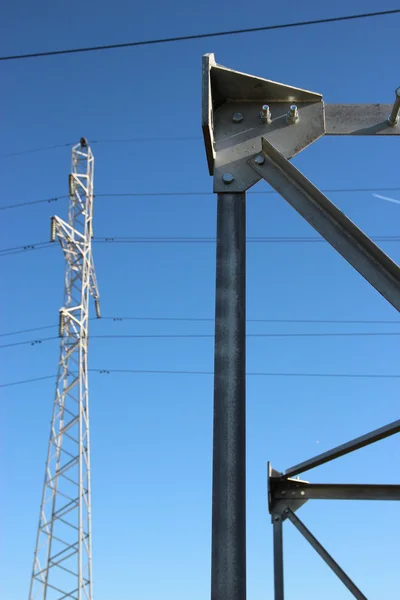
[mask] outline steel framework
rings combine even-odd
[[[400,312],[400,268],[288,160],[324,135],[399,135],[400,87],[396,91],[395,104],[333,105],[325,104],[320,94],[238,72],[216,64],[213,53],[203,56],[202,125],[209,171],[214,178],[214,190],[218,195],[217,222],[216,317],[215,332],[213,478],[212,513],[212,559],[211,600],[246,600],[246,490],[245,421],[246,413],[245,390],[245,315],[246,271],[245,191],[263,178],[396,309]],[[366,600],[365,596],[296,515],[296,511],[310,499],[400,500],[400,485],[311,484],[292,477],[385,438],[400,431],[399,420],[353,440],[280,473],[268,466],[268,503],[273,525],[275,600],[284,600],[283,543],[283,521],[290,520],[356,598]]]
[[[100,317],[99,296],[92,255],[91,241],[93,233],[93,189],[94,157],[85,139],[81,138],[80,143],[72,148],[72,166],[69,178],[69,200],[68,223],[56,216],[51,219],[51,242],[58,237],[66,259],[64,305],[59,312],[59,334],[61,338],[61,347],[42,498],[29,596],[29,600],[62,600],[67,598],[77,600],[92,600],[92,559],[89,413],[88,396],[88,349],[89,295],[94,297],[97,317]]]

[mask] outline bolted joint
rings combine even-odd
[[[263,105],[259,116],[262,122],[262,123],[267,124],[271,123],[272,118],[270,109],[268,105]]]
[[[296,123],[299,119],[299,115],[297,106],[295,105],[291,105],[287,114],[287,122],[291,124],[292,124]]]
[[[232,122],[237,124],[242,122],[243,120],[243,114],[239,112],[237,112],[232,115]]]

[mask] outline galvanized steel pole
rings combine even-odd
[[[215,326],[214,409],[212,525],[212,559],[211,600],[246,600],[246,443],[245,402],[246,382],[245,378],[246,360],[246,220],[245,193],[218,193],[217,227],[216,301]]]

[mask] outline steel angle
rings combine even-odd
[[[264,160],[263,164],[259,164],[254,158],[249,160],[248,164],[288,202],[330,245],[334,248],[395,308],[400,312],[400,267],[389,257],[315,186],[278,151],[267,139],[263,138],[262,149]]]
[[[388,120],[393,108],[391,104],[325,104],[325,113],[326,135],[363,135],[367,136],[380,135],[400,135],[400,124],[395,125],[391,125]]]

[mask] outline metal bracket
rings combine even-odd
[[[324,135],[400,135],[398,116],[400,101],[397,89],[395,105],[385,104],[340,104],[325,105],[321,94],[243,73],[218,65],[213,54],[203,55],[202,73],[202,123],[209,173],[214,176],[214,192],[244,192],[260,180],[260,176],[249,168],[248,160],[262,151],[262,137],[268,140],[285,158],[290,159]]]
[[[202,126],[210,175],[214,175],[214,192],[243,192],[259,181],[260,177],[249,168],[246,160],[261,151],[261,137],[266,136],[287,158],[291,158],[324,134],[324,108],[321,95],[317,93],[238,72],[216,64],[213,53],[203,56],[203,69]],[[261,115],[264,105],[267,105],[269,114]],[[291,107],[295,104],[296,111],[290,116]]]

